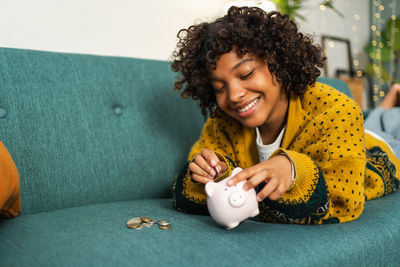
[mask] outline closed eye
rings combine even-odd
[[[252,76],[254,72],[254,70],[252,70],[252,71],[246,74],[247,75],[240,76],[241,81],[242,80],[245,80]]]
[[[223,92],[225,87],[220,87],[222,88],[214,88],[215,93],[218,94],[222,93]]]

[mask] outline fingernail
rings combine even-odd
[[[243,190],[248,191],[249,189],[248,185],[246,184],[243,185]]]
[[[232,182],[234,181],[230,180],[227,182],[228,186],[230,186],[234,183]]]
[[[217,173],[213,170],[211,170],[210,174],[211,174],[213,178],[216,174]]]
[[[258,202],[261,202],[262,200],[258,195],[256,198]]]
[[[214,167],[216,165],[216,161],[215,160],[211,160],[211,165]]]
[[[219,174],[220,172],[220,167],[216,166],[215,167],[216,174]]]

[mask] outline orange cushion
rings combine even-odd
[[[17,216],[21,210],[21,204],[20,187],[19,174],[14,162],[9,153],[1,141],[0,144],[0,217],[8,217],[8,218]]]

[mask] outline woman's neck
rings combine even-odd
[[[258,128],[259,129],[263,144],[272,144],[278,137],[282,130],[285,126],[287,121],[287,116],[289,104],[289,97],[285,91],[281,96],[281,100],[275,105],[274,111],[271,115],[270,119]]]

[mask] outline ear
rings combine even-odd
[[[205,190],[208,197],[211,197],[213,192],[217,185],[218,184],[212,181],[210,182],[208,182],[205,186]]]

